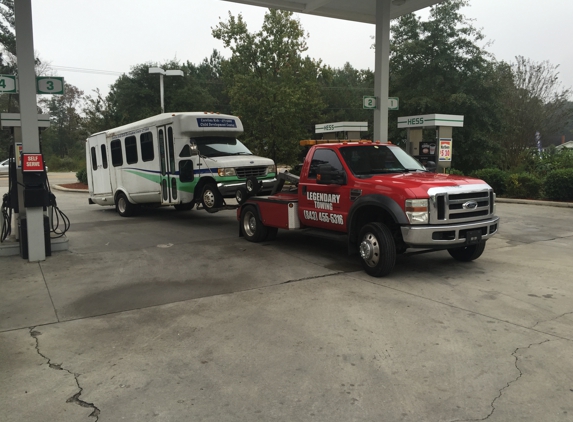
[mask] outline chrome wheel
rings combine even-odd
[[[371,233],[366,233],[359,247],[360,255],[363,260],[370,267],[374,267],[378,264],[380,257],[380,247],[379,242],[375,235]]]

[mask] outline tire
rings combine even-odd
[[[240,225],[241,231],[246,240],[253,242],[259,242],[263,241],[267,237],[268,231],[266,226],[264,226],[260,219],[258,212],[255,207],[251,206],[247,206],[242,209],[241,214]]]
[[[239,188],[235,193],[235,198],[238,204],[241,205],[244,203],[245,203],[249,196],[245,188]]]
[[[393,270],[396,259],[396,249],[393,237],[388,227],[380,223],[368,223],[360,230],[359,239],[359,249],[362,260],[362,266],[366,273],[374,277],[382,277],[387,275]]]
[[[255,177],[249,177],[246,181],[246,182],[245,186],[248,193],[248,194],[252,196],[257,195],[260,189],[260,185],[258,179]]]
[[[467,262],[472,261],[480,257],[484,251],[485,247],[486,241],[482,241],[477,244],[468,246],[452,248],[448,249],[449,254],[455,259],[462,262]]]
[[[134,204],[130,203],[126,196],[122,191],[117,194],[116,205],[116,210],[120,216],[125,217],[132,217],[135,213],[136,207]]]
[[[194,202],[189,202],[191,203],[178,204],[174,205],[175,210],[180,211],[188,211],[192,209],[194,205]]]
[[[204,187],[201,196],[201,202],[204,208],[209,212],[216,212],[217,209],[222,207],[223,203],[223,199],[221,194],[217,188],[213,183],[207,183]]]

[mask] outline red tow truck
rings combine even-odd
[[[302,141],[311,145],[298,177],[287,172],[279,174],[280,182],[270,196],[250,196],[237,209],[241,237],[254,243],[275,238],[279,229],[291,230],[306,229],[347,235],[348,252],[360,254],[364,270],[371,276],[380,277],[388,275],[394,267],[397,255],[410,248],[448,251],[453,258],[460,261],[472,261],[482,255],[487,240],[499,231],[499,218],[495,214],[495,194],[490,186],[480,179],[428,172],[420,163],[395,144],[368,141],[327,143],[318,141]],[[290,181],[292,191],[283,188],[284,181]]]

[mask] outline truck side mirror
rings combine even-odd
[[[316,179],[318,184],[335,184],[342,185],[346,184],[346,172],[337,170],[329,164],[320,164],[317,169],[317,174]]]

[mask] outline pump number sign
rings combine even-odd
[[[49,94],[64,95],[64,77],[37,77],[36,80],[37,90],[37,94]]]
[[[16,76],[12,75],[0,75],[0,93],[17,93],[18,91],[17,92]]]

